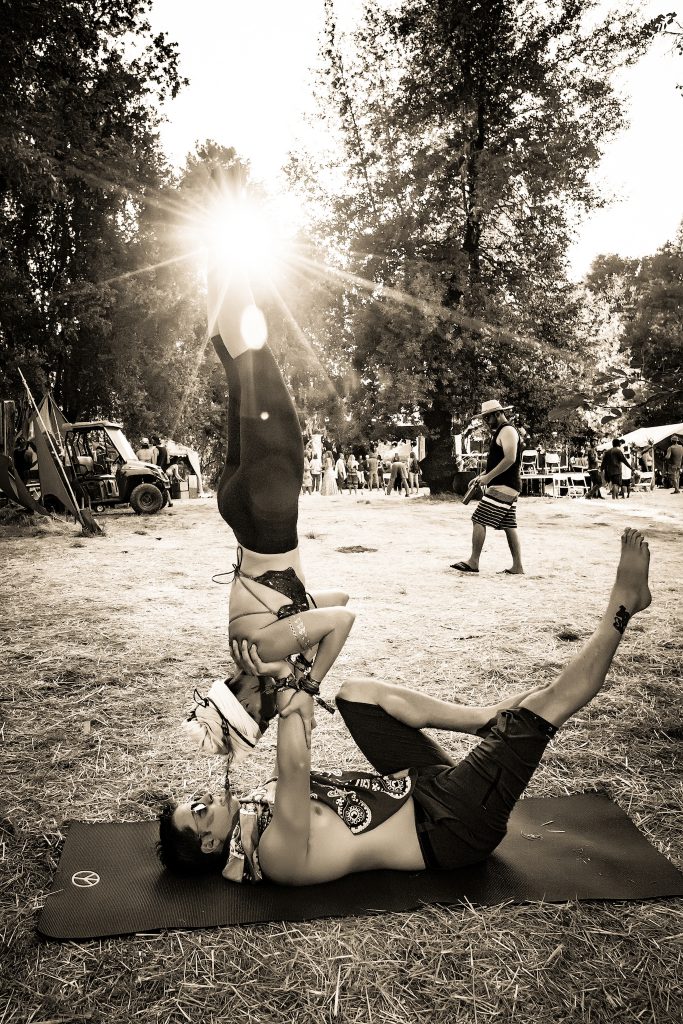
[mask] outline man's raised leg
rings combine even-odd
[[[621,554],[615,582],[608,603],[607,609],[598,627],[584,647],[557,679],[542,689],[525,697],[519,706],[526,707],[553,725],[561,726],[577,711],[591,700],[600,690],[628,622],[633,615],[649,606],[651,598],[648,582],[649,561],[650,555],[647,543],[639,531],[627,527],[621,538]]]
[[[507,698],[494,705],[465,705],[443,700],[403,686],[381,682],[371,678],[357,678],[346,681],[341,687],[337,695],[348,701],[375,705],[382,708],[388,715],[415,729],[431,728],[463,733],[474,734],[495,718],[499,711],[519,706],[524,699],[536,692],[535,688]]]

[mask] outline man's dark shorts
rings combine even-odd
[[[355,742],[373,767],[381,774],[389,774],[408,768],[418,769],[418,775],[413,793],[418,839],[427,867],[451,869],[475,863],[486,858],[504,838],[510,814],[540,761],[548,742],[557,731],[555,727],[526,708],[503,711],[482,730],[480,743],[458,764],[434,741],[424,733],[397,720],[376,705],[351,701],[338,697],[337,706]]]

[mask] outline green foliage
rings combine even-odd
[[[0,276],[0,394],[19,398],[18,366],[38,393],[50,386],[69,418],[102,414],[117,415],[145,405],[147,393],[140,374],[145,360],[163,360],[166,341],[160,342],[159,313],[169,312],[168,295],[160,293],[177,285],[172,273],[152,275],[144,284],[134,276],[140,267],[153,264],[158,253],[150,214],[164,180],[165,168],[157,146],[155,104],[180,89],[176,49],[163,35],[153,36],[146,17],[150,0],[114,0],[104,6],[91,0],[70,0],[64,3],[37,0],[29,4],[3,4],[0,75],[3,103],[0,113],[0,209],[0,240],[4,255]]]
[[[327,3],[327,30],[323,56],[328,128],[344,156],[331,156],[323,180],[343,182],[328,197],[318,195],[320,235],[332,239],[343,268],[353,276],[346,290],[345,335],[353,340],[352,360],[359,377],[353,412],[391,417],[418,409],[431,431],[435,463],[432,483],[447,477],[451,417],[466,422],[482,401],[494,394],[512,401],[531,428],[541,430],[566,381],[577,377],[577,296],[566,280],[566,255],[575,213],[601,204],[589,179],[604,140],[622,125],[621,104],[610,83],[615,67],[634,62],[667,19],[644,20],[629,12],[596,20],[595,4],[586,0],[563,0],[542,6],[530,1],[408,0],[389,13],[369,5],[351,47],[338,36],[332,3]]]
[[[554,418],[564,420],[576,410],[583,414],[598,412],[602,426],[613,423],[623,430],[653,422],[679,422],[683,417],[683,228],[674,241],[666,244],[653,255],[638,259],[627,259],[614,255],[602,255],[595,260],[586,279],[586,298],[594,301],[593,329],[598,327],[599,312],[613,318],[611,351],[605,350],[610,358],[602,363],[596,360],[581,389],[570,388],[552,412]]]

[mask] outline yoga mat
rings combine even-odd
[[[383,871],[364,872],[322,885],[294,888],[270,884],[238,885],[219,878],[180,879],[162,869],[154,852],[157,830],[156,822],[129,823],[71,824],[53,884],[38,920],[37,929],[45,938],[73,940],[173,929],[187,929],[270,921],[299,921],[323,917],[410,910],[425,904],[459,904],[492,905],[508,901],[632,900],[683,895],[683,875],[645,839],[625,813],[603,794],[591,793],[567,797],[522,799],[514,809],[506,839],[486,862],[462,870],[411,872]]]

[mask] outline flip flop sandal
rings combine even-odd
[[[449,566],[463,573],[471,573],[478,574],[479,570],[473,568],[466,563],[462,561],[456,563]]]

